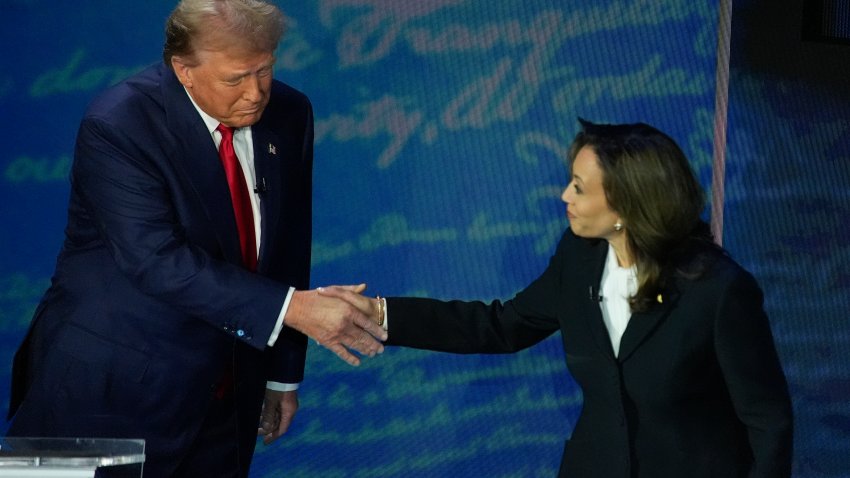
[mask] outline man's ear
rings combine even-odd
[[[172,68],[181,84],[188,89],[192,88],[191,72],[191,67],[186,63],[184,59],[178,56],[172,56],[171,63]]]

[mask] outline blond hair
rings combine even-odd
[[[284,18],[282,12],[274,5],[261,0],[182,0],[171,13],[165,24],[165,42],[163,52],[163,60],[170,68],[172,57],[177,56],[190,61],[196,61],[195,55],[200,45],[223,37],[230,43],[235,42],[253,51],[275,51],[284,31]]]

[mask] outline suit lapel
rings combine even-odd
[[[587,294],[587,298],[581,298],[582,303],[588,304],[585,313],[581,314],[585,319],[595,342],[605,355],[613,359],[614,357],[610,336],[604,322],[598,300],[601,279],[604,269],[609,244],[605,241],[599,241],[585,258],[582,270],[579,276],[584,278],[585,285],[581,291],[582,294]]]
[[[275,135],[267,128],[262,120],[252,127],[254,158],[254,165],[259,193],[261,213],[261,243],[258,266],[259,272],[264,272],[266,264],[263,260],[267,253],[267,247],[271,244],[275,244],[277,234],[280,226],[278,222],[280,214],[282,187],[281,176],[281,165],[284,158],[285,150],[280,147],[281,143]]]
[[[242,262],[237,229],[228,185],[215,145],[203,121],[192,104],[187,94],[172,71],[162,65],[162,89],[169,130],[175,133],[177,151],[173,154],[175,166],[181,170],[198,197],[221,246],[225,260],[238,264]]]
[[[598,296],[608,250],[608,243],[604,241],[599,241],[584,258],[578,277],[586,277],[586,284],[581,292],[587,295],[587,299],[580,298],[581,303],[589,304],[584,313],[580,314],[586,321],[592,337],[598,347],[610,358],[615,359],[609,332],[604,322],[598,300]],[[661,294],[662,299],[661,303],[656,303],[646,312],[633,314],[624,333],[620,343],[620,348],[616,359],[621,362],[627,359],[657,328],[670,313],[675,306],[681,295],[679,286],[672,282]]]
[[[678,301],[681,294],[675,285],[672,285],[659,294],[661,298],[661,303],[655,303],[648,311],[640,313],[635,313],[631,317],[621,340],[618,360],[622,362],[629,358],[642,343],[647,339],[650,334],[658,328],[663,321],[670,313]]]

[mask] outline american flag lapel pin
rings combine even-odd
[[[268,152],[272,155],[276,155],[276,148],[273,144],[269,143],[268,148]]]

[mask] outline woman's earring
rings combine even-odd
[[[623,228],[622,222],[618,221],[613,226],[615,231],[621,231]]]

